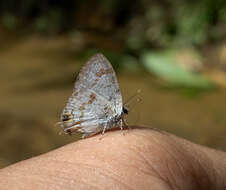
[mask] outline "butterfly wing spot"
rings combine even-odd
[[[78,121],[73,123],[73,122],[71,119],[69,126],[65,125],[64,124],[67,124],[65,123],[63,124],[63,129],[65,132],[66,133],[70,135],[71,134],[81,128],[82,128],[81,123],[84,121]],[[75,125],[80,125],[78,126]]]
[[[73,119],[73,115],[70,113],[64,113],[66,114],[62,115],[62,120],[63,122],[68,121],[72,119]]]
[[[75,132],[76,132],[80,129],[82,129],[82,126],[78,126],[75,128],[66,129],[65,132],[66,133],[70,135],[71,135]]]
[[[112,74],[113,72],[112,68],[106,69],[101,68],[99,72],[96,73],[96,76],[99,77],[100,77],[106,74]]]
[[[74,91],[72,95],[75,97],[78,95],[78,91]]]
[[[72,124],[75,125],[82,125],[80,124],[84,121],[80,120]]]
[[[104,107],[104,111],[106,112],[108,110],[108,106],[106,104]]]
[[[97,83],[99,80],[99,78],[97,78],[95,79],[93,84],[91,84],[90,88],[92,89]]]
[[[121,92],[120,91],[120,89],[118,88],[114,91],[117,93]]]
[[[83,111],[84,110],[87,103],[83,102],[85,103],[81,103],[83,104],[79,107],[79,111]]]
[[[89,98],[88,104],[92,104],[95,99],[96,99],[96,95],[93,93],[90,94],[90,100]]]
[[[65,132],[69,135],[73,134],[72,133],[71,129],[67,129]]]

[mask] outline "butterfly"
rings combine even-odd
[[[104,55],[99,53],[91,57],[87,62],[82,68],[79,73],[75,83],[73,92],[62,112],[61,117],[61,126],[64,132],[70,135],[77,132],[82,134],[82,138],[88,137],[96,134],[100,132],[104,133],[106,130],[119,127],[123,130],[124,120],[124,115],[128,113],[128,109],[123,106],[121,93],[114,69],[113,68],[110,63]]]

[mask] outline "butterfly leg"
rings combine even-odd
[[[120,129],[123,130],[122,132],[124,136],[125,135],[125,131],[123,129],[123,119],[121,119],[119,125],[120,123]]]
[[[98,139],[101,140],[102,139],[107,127],[107,125],[104,125],[103,128],[101,135],[102,136]]]
[[[120,123],[120,129],[123,130],[123,119],[121,119],[119,125]]]
[[[108,125],[104,125],[102,132],[102,136],[103,136],[106,130],[107,126]]]
[[[124,118],[126,117],[122,117],[122,120],[123,126],[127,127],[129,130],[130,128],[128,124],[126,119]]]

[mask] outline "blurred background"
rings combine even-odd
[[[226,151],[226,0],[202,0],[198,1],[186,0],[142,0],[138,1],[120,0],[64,0],[9,0],[0,2],[0,100],[0,168],[21,160],[49,151],[80,138],[80,135],[59,135],[60,127],[54,124],[60,120],[60,114],[68,98],[72,93],[74,81],[79,70],[91,55],[97,52],[102,52],[111,62],[117,73],[124,101],[141,89],[139,96],[141,101],[131,102],[130,107],[131,113],[128,117],[130,124],[140,125],[162,129],[197,143]]]

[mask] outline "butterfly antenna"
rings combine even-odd
[[[139,125],[138,124],[140,120],[141,116],[140,112],[137,112],[137,117],[134,123],[135,125]]]
[[[124,106],[126,106],[130,104],[131,102],[135,100],[136,97],[138,99],[136,99],[138,102],[141,101],[141,98],[137,97],[141,92],[141,89],[138,89],[136,93],[130,97],[129,98],[124,104]]]

